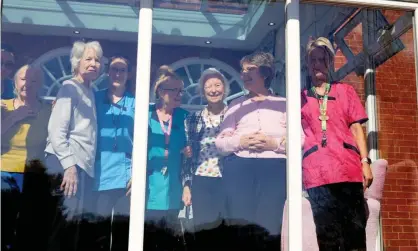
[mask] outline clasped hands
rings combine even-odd
[[[285,139],[284,138],[279,142],[274,137],[270,136],[267,135],[261,132],[257,132],[255,133],[249,134],[241,136],[240,141],[240,145],[241,149],[259,152],[268,151],[275,151],[279,148],[279,144],[281,144],[280,145],[285,143]]]

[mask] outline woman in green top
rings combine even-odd
[[[166,66],[161,66],[157,74],[157,79],[154,88],[154,93],[157,99],[156,104],[151,104],[149,111],[148,154],[147,173],[146,221],[154,222],[165,222],[165,226],[171,231],[177,231],[178,214],[180,209],[183,205],[181,203],[182,188],[180,175],[181,169],[183,150],[186,145],[186,139],[184,125],[184,121],[187,115],[187,111],[178,107],[180,105],[183,92],[183,81],[175,74],[173,70]],[[158,245],[165,244],[160,241]]]

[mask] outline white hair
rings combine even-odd
[[[85,43],[85,42],[80,41],[76,41],[73,45],[71,52],[71,56],[70,58],[72,74],[75,75],[77,74],[77,71],[79,67],[79,64],[84,54],[85,50],[90,48],[94,50],[100,61],[104,53],[103,52],[102,47],[98,41],[93,41]]]
[[[228,96],[230,91],[230,87],[228,82],[226,78],[220,71],[215,68],[209,68],[204,71],[203,71],[199,80],[199,84],[200,92],[203,97],[204,93],[204,86],[209,77],[215,77],[221,80],[221,81],[224,86],[224,93],[223,100],[225,100]]]

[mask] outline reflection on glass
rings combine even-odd
[[[301,5],[301,25],[301,46],[308,55],[302,58],[303,66],[302,77],[305,90],[305,105],[302,109],[303,124],[306,137],[303,162],[305,187],[309,195],[303,206],[304,214],[303,218],[304,230],[303,242],[304,250],[322,250],[322,247],[343,245],[349,250],[356,247],[365,250],[376,250],[377,235],[379,228],[379,216],[382,217],[383,249],[417,249],[417,238],[411,234],[413,224],[417,224],[417,219],[414,213],[418,188],[411,183],[416,177],[417,156],[409,152],[415,152],[417,138],[415,132],[416,122],[410,117],[416,115],[416,106],[408,106],[417,102],[415,73],[414,48],[412,25],[412,13],[403,11],[370,9],[324,5]],[[366,151],[363,143],[359,142],[363,134],[347,131],[348,126],[353,127],[349,122],[338,127],[339,122],[353,120],[362,123],[365,117],[363,105],[367,110],[367,130],[368,143]],[[326,87],[310,89],[321,76],[332,84],[326,101]],[[373,180],[371,186],[367,187],[368,170],[366,161],[368,150],[372,159],[377,159],[371,165]],[[309,170],[322,161],[325,162],[335,156],[333,163],[320,165],[314,170],[324,170],[320,173]],[[356,110],[355,106],[359,107],[358,119],[347,119],[347,115]],[[347,181],[353,181],[352,177],[357,179],[358,188],[349,190]],[[322,147],[322,124],[326,124],[326,146]],[[351,170],[356,170],[356,176],[343,170],[356,162]],[[321,116],[321,104],[327,103],[326,116]],[[405,96],[394,95],[394,90],[405,91]],[[336,106],[344,106],[345,101],[351,109],[337,109]],[[352,178],[335,181],[342,174]],[[333,185],[319,185],[319,180]],[[334,60],[329,60],[333,54],[332,50],[336,51]],[[339,128],[336,136],[332,135],[335,128]],[[364,185],[364,192],[359,188],[362,181]],[[325,241],[340,238],[339,242]],[[357,195],[357,203],[350,199]],[[348,87],[346,91],[338,93],[344,87]],[[320,156],[327,151],[327,158]],[[352,143],[353,135],[358,135]],[[311,137],[317,134],[316,141]],[[331,44],[323,42],[330,39]],[[333,177],[326,175],[332,172]],[[338,120],[334,115],[338,112]],[[364,197],[366,203],[361,203]]]
[[[124,43],[110,39],[115,27],[106,22],[107,28],[99,32],[92,30],[91,22],[83,18],[83,10],[64,7],[82,6],[105,12],[109,5],[83,1],[78,3],[71,1],[60,2],[48,1],[40,8],[33,6],[29,11],[13,1],[3,1],[2,16],[2,63],[1,163],[2,181],[2,250],[128,250],[130,195],[135,98],[130,91],[136,89],[131,66],[136,64],[123,55],[135,55],[137,44],[135,39]],[[69,16],[77,20],[72,28],[65,24]],[[104,25],[106,17],[98,15],[96,20]],[[127,25],[114,24],[119,30]],[[135,38],[137,31],[131,31]],[[99,33],[107,36],[96,37]],[[45,14],[44,9],[50,10]]]

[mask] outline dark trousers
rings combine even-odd
[[[347,183],[340,183],[332,184],[311,188],[307,190],[313,213],[316,229],[318,243],[320,251],[335,251],[333,250],[347,251],[361,249],[366,249],[366,235],[365,231],[367,220],[367,216],[366,209],[367,205],[364,198],[362,183]]]
[[[178,216],[179,212],[179,209],[175,210],[146,210],[145,215],[144,238],[144,250],[150,251],[183,250],[184,246],[180,223]]]
[[[223,243],[227,240],[223,240],[222,227],[221,228],[222,221],[225,215],[225,208],[226,204],[225,195],[222,178],[207,177],[194,175],[193,182],[191,190],[192,192],[193,222],[195,231],[194,234],[194,240],[188,240],[187,245],[190,250],[220,250],[224,247]]]
[[[97,222],[97,232],[96,244],[98,244],[98,249],[106,251],[128,251],[129,231],[130,199],[130,196],[126,196],[127,189],[114,189],[110,190],[93,192],[96,199],[95,203]]]
[[[53,251],[87,251],[94,250],[94,239],[95,235],[94,230],[94,224],[95,218],[94,214],[92,193],[93,189],[93,179],[82,169],[78,167],[77,171],[78,175],[78,187],[76,195],[69,198],[64,196],[63,192],[59,189],[62,182],[64,171],[58,159],[55,155],[48,155],[46,159],[46,164],[49,174],[53,177],[51,180],[51,191],[52,203],[56,205],[55,209],[52,213],[53,217],[50,236],[48,246],[48,250]]]
[[[224,163],[223,178],[227,202],[227,221],[229,225],[234,227],[236,236],[231,238],[238,238],[238,242],[242,244],[244,249],[261,250],[280,250],[280,241],[281,227],[284,205],[286,198],[286,160],[282,159],[242,158],[235,155],[232,155],[224,159]]]
[[[16,181],[13,177],[7,177],[2,175],[1,180],[1,250],[13,250],[16,244],[16,238],[15,233],[17,225],[17,217],[19,212],[21,201],[21,194],[20,190]]]

